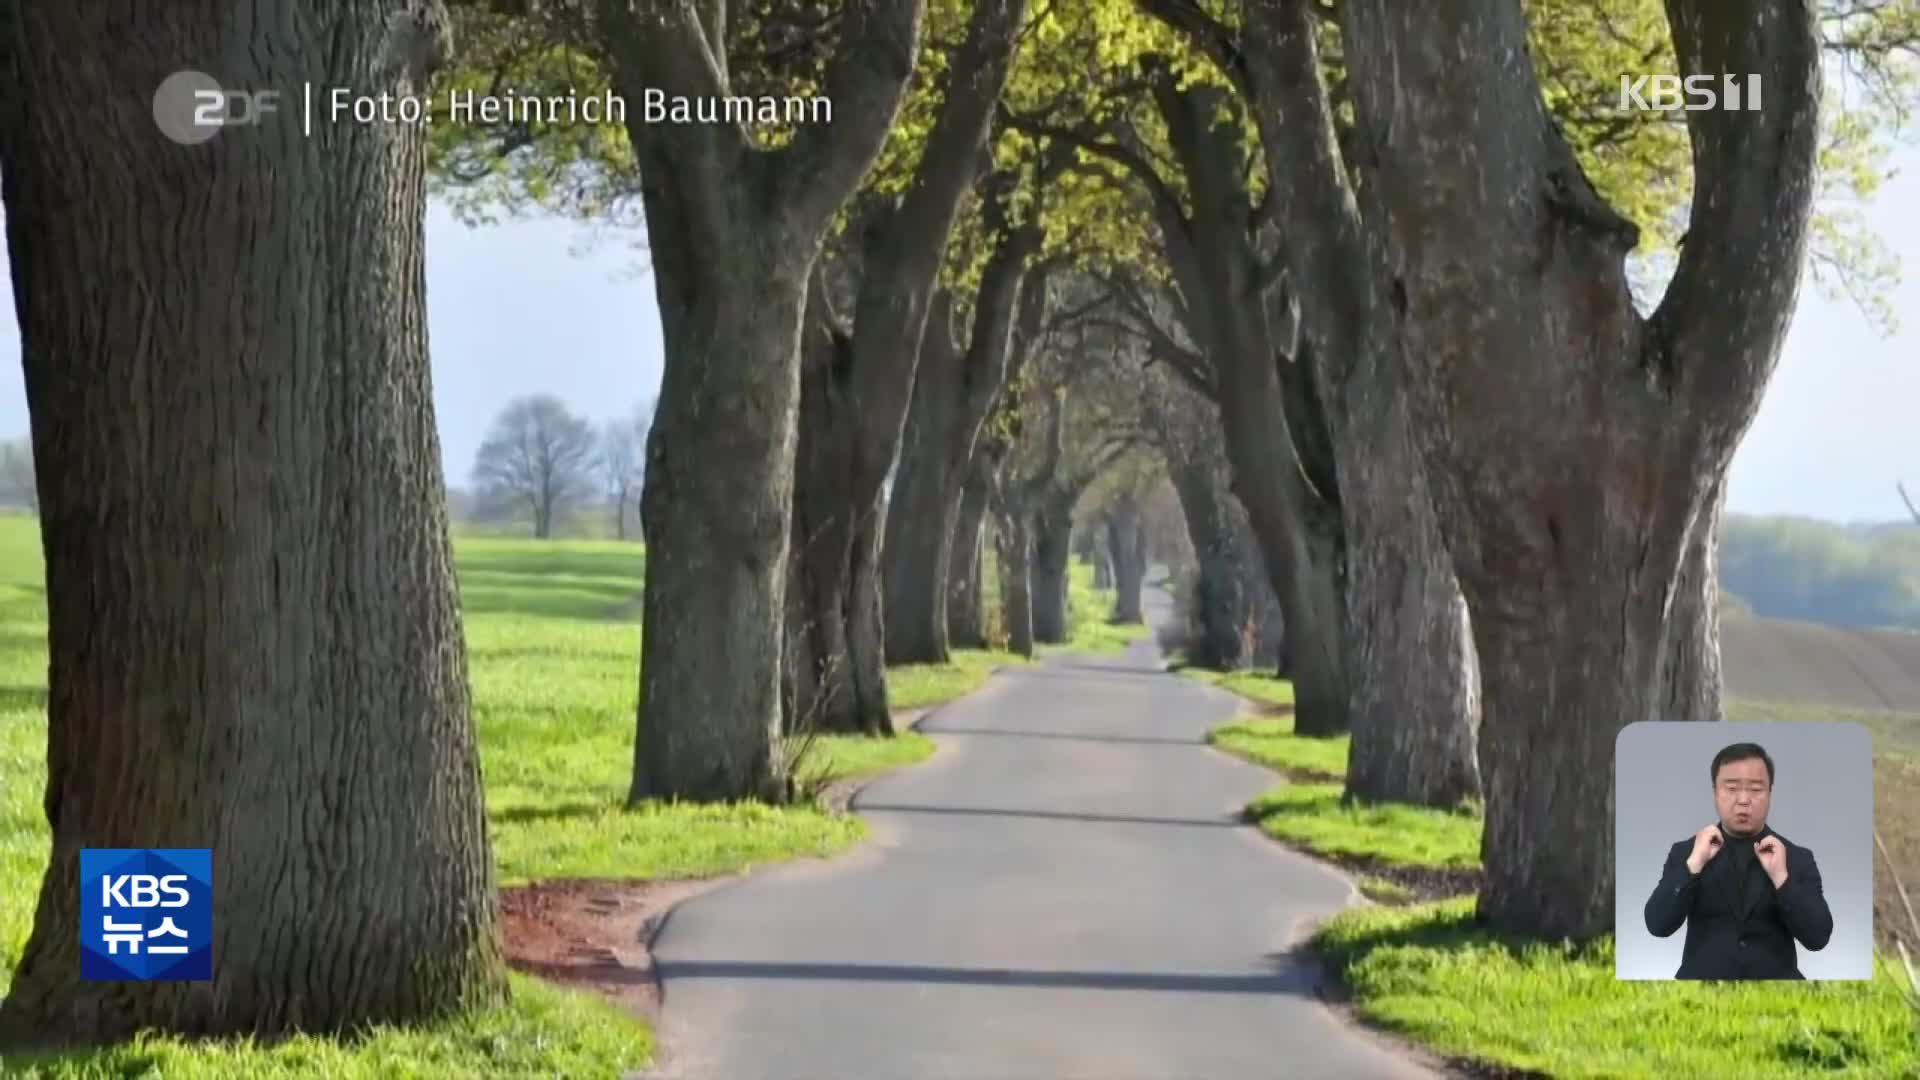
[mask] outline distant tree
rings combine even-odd
[[[1816,622],[1838,626],[1876,626],[1920,629],[1920,531],[1903,524],[1866,530],[1805,518],[1732,516],[1721,525],[1718,573],[1722,587],[1740,596],[1756,615]]]
[[[0,445],[0,504],[20,504],[37,513],[38,503],[31,440],[23,437]]]
[[[555,517],[591,493],[597,441],[590,422],[571,413],[557,397],[543,394],[517,398],[500,413],[477,454],[473,474],[475,485],[485,497],[525,505],[532,516],[535,537],[550,538]]]
[[[613,517],[616,539],[627,540],[626,526],[629,509],[638,512],[638,498],[643,486],[646,450],[653,407],[650,402],[630,417],[609,421],[601,431],[598,455],[595,462]]]

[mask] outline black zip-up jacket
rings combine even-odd
[[[1800,979],[1795,941],[1814,952],[1826,947],[1834,927],[1813,853],[1764,827],[1751,838],[1735,838],[1722,827],[1723,846],[1696,876],[1685,865],[1694,843],[1690,837],[1675,844],[1669,851],[1661,879],[1645,907],[1646,928],[1656,937],[1669,937],[1685,922],[1687,931],[1677,979]],[[1753,852],[1754,843],[1769,835],[1786,845],[1787,880],[1777,891]]]

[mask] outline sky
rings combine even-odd
[[[516,396],[543,392],[557,395],[576,411],[601,422],[633,414],[658,388],[662,365],[662,335],[644,253],[621,235],[592,235],[578,223],[539,218],[470,228],[436,205],[428,219],[428,309],[434,395],[449,482],[467,484],[475,453],[496,413]],[[1883,336],[1848,299],[1827,299],[1807,280],[1776,374],[1753,426],[1736,455],[1728,484],[1728,508],[1736,513],[1804,515],[1842,521],[1896,519],[1902,511],[1893,487],[1899,479],[1920,487],[1920,212],[1920,146],[1900,148],[1890,164],[1903,171],[1884,186],[1867,212],[1869,221],[1901,263],[1903,278],[1890,299],[1902,322],[1891,336]],[[0,440],[29,431],[13,305],[0,302]],[[0,260],[0,282],[9,268]]]

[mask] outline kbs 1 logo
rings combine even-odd
[[[1760,111],[1762,102],[1762,78],[1758,73],[1741,76],[1729,74],[1722,76],[1694,75],[1683,78],[1677,75],[1621,76],[1618,111],[1660,112],[1717,110],[1734,111]]]
[[[88,981],[205,981],[211,979],[211,849],[82,849],[80,866],[82,978]]]

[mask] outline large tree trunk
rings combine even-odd
[[[1265,551],[1287,623],[1286,669],[1300,691],[1299,732],[1329,734],[1347,726],[1353,734],[1348,794],[1363,798],[1451,805],[1475,791],[1473,670],[1458,593],[1427,500],[1423,469],[1408,432],[1393,328],[1366,315],[1366,290],[1328,300],[1348,283],[1319,264],[1326,256],[1313,231],[1339,214],[1326,206],[1294,211],[1308,222],[1288,233],[1283,254],[1305,294],[1309,334],[1296,335],[1290,296],[1254,295],[1258,261],[1243,214],[1248,202],[1239,128],[1217,124],[1220,91],[1200,88],[1178,93],[1162,87],[1162,109],[1196,195],[1193,215],[1184,221],[1174,206],[1162,210],[1177,270],[1211,296],[1252,299],[1204,306],[1221,385],[1219,396],[1240,495]],[[1300,203],[1295,164],[1325,150],[1313,130],[1275,117],[1295,109],[1310,119],[1318,103],[1311,94],[1285,95],[1290,56],[1271,33],[1274,8],[1304,22],[1299,6],[1265,4],[1250,21],[1249,46],[1257,51],[1239,83],[1259,116],[1278,198]],[[1262,463],[1290,458],[1299,468],[1261,468]],[[1338,702],[1336,713],[1312,698]]]
[[[737,294],[755,299],[723,317],[706,298],[682,308],[664,286],[661,307],[668,349],[659,410],[649,438],[648,477],[642,498],[642,524],[648,559],[642,630],[641,715],[630,801],[656,797],[710,801],[784,796],[784,783],[774,773],[773,747],[780,723],[779,677],[790,528],[797,370],[781,356],[793,353],[805,288],[791,273],[767,273],[743,252],[737,257],[710,254],[671,276],[703,298]],[[658,231],[652,233],[656,265],[662,261]]]
[[[1719,640],[1719,603],[1717,545],[1724,494],[1724,481],[1709,495],[1691,532],[1675,589],[1662,648],[1663,667],[1652,719],[1675,721],[1723,721],[1723,687]]]
[[[986,648],[985,599],[982,588],[983,538],[990,492],[989,482],[983,474],[992,467],[977,455],[970,463],[957,514],[947,578],[947,599],[948,633],[952,648]]]
[[[795,553],[787,588],[798,596],[798,605],[790,605],[789,632],[804,636],[804,642],[790,637],[785,647],[796,656],[786,664],[792,686],[785,723],[786,730],[890,733],[883,661],[874,627],[861,625],[859,604],[876,598],[855,596],[857,589],[873,592],[872,583],[861,583],[862,567],[872,561],[862,547],[872,547],[872,522],[878,511],[866,498],[860,465],[858,403],[851,391],[850,343],[836,332],[816,302],[804,345],[800,413],[791,528]]]
[[[847,9],[823,90],[835,103],[835,124],[804,127],[777,153],[758,149],[737,126],[652,124],[630,109],[627,133],[636,150],[666,355],[661,391],[649,440],[641,519],[649,560],[643,626],[639,719],[630,801],[659,797],[712,801],[787,794],[784,779],[776,775],[773,749],[779,728],[802,322],[810,275],[829,224],[866,174],[891,126],[916,57],[922,0],[879,0]],[[650,5],[639,11],[611,4],[604,33],[617,91],[636,101],[649,89],[686,97],[724,96],[729,91],[711,57],[725,54],[694,6]]]
[[[1044,276],[1027,283],[1025,264],[1040,235],[1030,228],[1004,231],[983,274],[966,348],[954,344],[952,295],[937,294],[924,339],[901,460],[887,514],[883,563],[887,654],[889,663],[947,662],[950,638],[949,585],[964,488],[984,423],[994,407],[1011,366],[1017,322],[1023,341],[1033,338],[1045,308]],[[977,553],[978,536],[960,540]]]
[[[0,1044],[117,1041],[145,1028],[194,1034],[325,1032],[434,1018],[505,997],[487,834],[428,371],[424,307],[424,135],[415,127],[344,125],[319,128],[311,141],[277,118],[257,129],[194,130],[190,89],[161,104],[164,131],[211,136],[184,149],[155,131],[154,87],[183,65],[203,69],[227,86],[267,87],[305,76],[408,95],[423,93],[439,40],[383,3],[316,4],[312,14],[267,7],[223,17],[150,4],[125,10],[37,1],[12,7],[0,35],[0,163],[46,549],[49,669],[46,811],[53,841],[32,930],[0,1013]],[[79,849],[99,846],[212,848],[213,894],[215,983],[81,981]]]
[[[1765,78],[1766,110],[1688,112],[1696,179],[1687,239],[1667,293],[1650,318],[1636,313],[1623,265],[1639,234],[1589,186],[1572,151],[1545,118],[1531,67],[1470,58],[1526,55],[1525,24],[1515,9],[1468,12],[1388,0],[1343,2],[1343,38],[1360,116],[1379,164],[1363,189],[1384,208],[1376,241],[1392,248],[1392,307],[1405,315],[1417,445],[1433,468],[1436,511],[1472,614],[1483,679],[1481,759],[1486,805],[1480,914],[1498,928],[1550,938],[1587,938],[1613,928],[1613,832],[1592,826],[1613,814],[1612,750],[1624,724],[1660,717],[1675,700],[1704,715],[1715,664],[1668,658],[1682,642],[1704,654],[1711,616],[1701,581],[1683,602],[1675,594],[1712,564],[1697,527],[1710,524],[1728,463],[1758,406],[1797,297],[1819,138],[1820,42],[1805,0],[1765,0],[1734,9],[1704,0],[1669,0],[1668,13],[1683,74],[1734,71]],[[1303,48],[1313,29],[1295,12]]]
[[[1146,571],[1146,537],[1137,496],[1125,495],[1120,498],[1106,519],[1107,547],[1111,555],[1116,598],[1111,620],[1117,624],[1140,624],[1143,620],[1141,592]]]
[[[941,261],[962,198],[973,183],[1024,15],[1026,0],[987,0],[971,7],[965,42],[949,56],[949,85],[904,195],[870,203],[860,225],[860,275],[841,390],[848,408],[835,417],[831,437],[849,440],[849,469],[838,478],[848,492],[849,511],[860,515],[859,530],[872,535],[871,552],[853,552],[846,584],[871,591],[872,617],[867,616],[868,596],[845,596],[855,630],[849,639],[861,652],[847,658],[864,693],[884,692],[884,624],[881,620],[879,569],[885,520],[865,521],[865,515],[884,513],[886,479],[894,473],[915,388],[917,367]],[[945,521],[954,493],[942,482],[923,492],[894,490],[917,512]],[[858,707],[861,729],[889,731],[884,698],[875,705],[862,697]],[[919,585],[938,606],[943,552],[935,549],[929,576]],[[919,641],[921,656],[944,660],[945,643]],[[915,629],[944,632],[944,621],[927,617]],[[937,330],[951,350],[950,325],[944,318]],[[954,424],[941,443],[957,441]],[[944,444],[939,453],[950,460],[954,450]],[[941,543],[948,535],[942,527],[935,534]]]
[[[1352,735],[1345,786],[1349,798],[1451,807],[1480,794],[1475,735],[1479,712],[1477,671],[1466,608],[1438,528],[1408,423],[1399,357],[1374,352],[1373,361],[1347,381],[1335,423],[1346,550],[1344,641],[1350,684]]]
[[[847,620],[849,658],[854,691],[860,704],[857,731],[872,735],[894,735],[888,703],[889,697],[886,667],[880,567],[881,519],[877,508],[858,521],[850,555]]]
[[[1232,465],[1232,490],[1245,510],[1287,627],[1287,670],[1295,688],[1295,730],[1302,734],[1331,735],[1349,731],[1351,702],[1343,646],[1344,553],[1332,466],[1319,396],[1304,373],[1289,383],[1282,379],[1285,342],[1277,341],[1261,295],[1259,262],[1248,223],[1249,198],[1239,143],[1221,137],[1214,125],[1214,98],[1201,91],[1178,91],[1165,81],[1155,91],[1194,194],[1192,215],[1167,197],[1156,208],[1172,266],[1187,301],[1189,328],[1209,362],[1227,457]]]
[[[1032,521],[1033,551],[1031,578],[1033,636],[1036,643],[1063,644],[1069,639],[1070,578],[1072,558],[1072,518],[1073,494],[1050,492],[1039,500]]]
[[[926,330],[899,462],[886,511],[883,563],[885,636],[888,663],[942,663],[948,660],[947,579],[953,544],[953,518],[957,514],[964,457],[956,462],[953,448],[963,403],[953,389],[960,353],[950,339],[951,296],[943,292],[937,297]]]
[[[1243,640],[1239,619],[1243,606],[1239,592],[1243,568],[1238,561],[1227,494],[1215,472],[1204,460],[1170,461],[1170,472],[1186,524],[1195,560],[1194,576],[1189,586],[1189,637],[1186,661],[1196,667],[1228,671],[1241,665]]]
[[[1024,657],[1033,657],[1035,644],[1034,615],[1031,587],[1033,540],[1029,526],[1019,513],[1002,512],[996,516],[994,535],[998,568],[1002,626],[1007,636],[1009,651]]]

